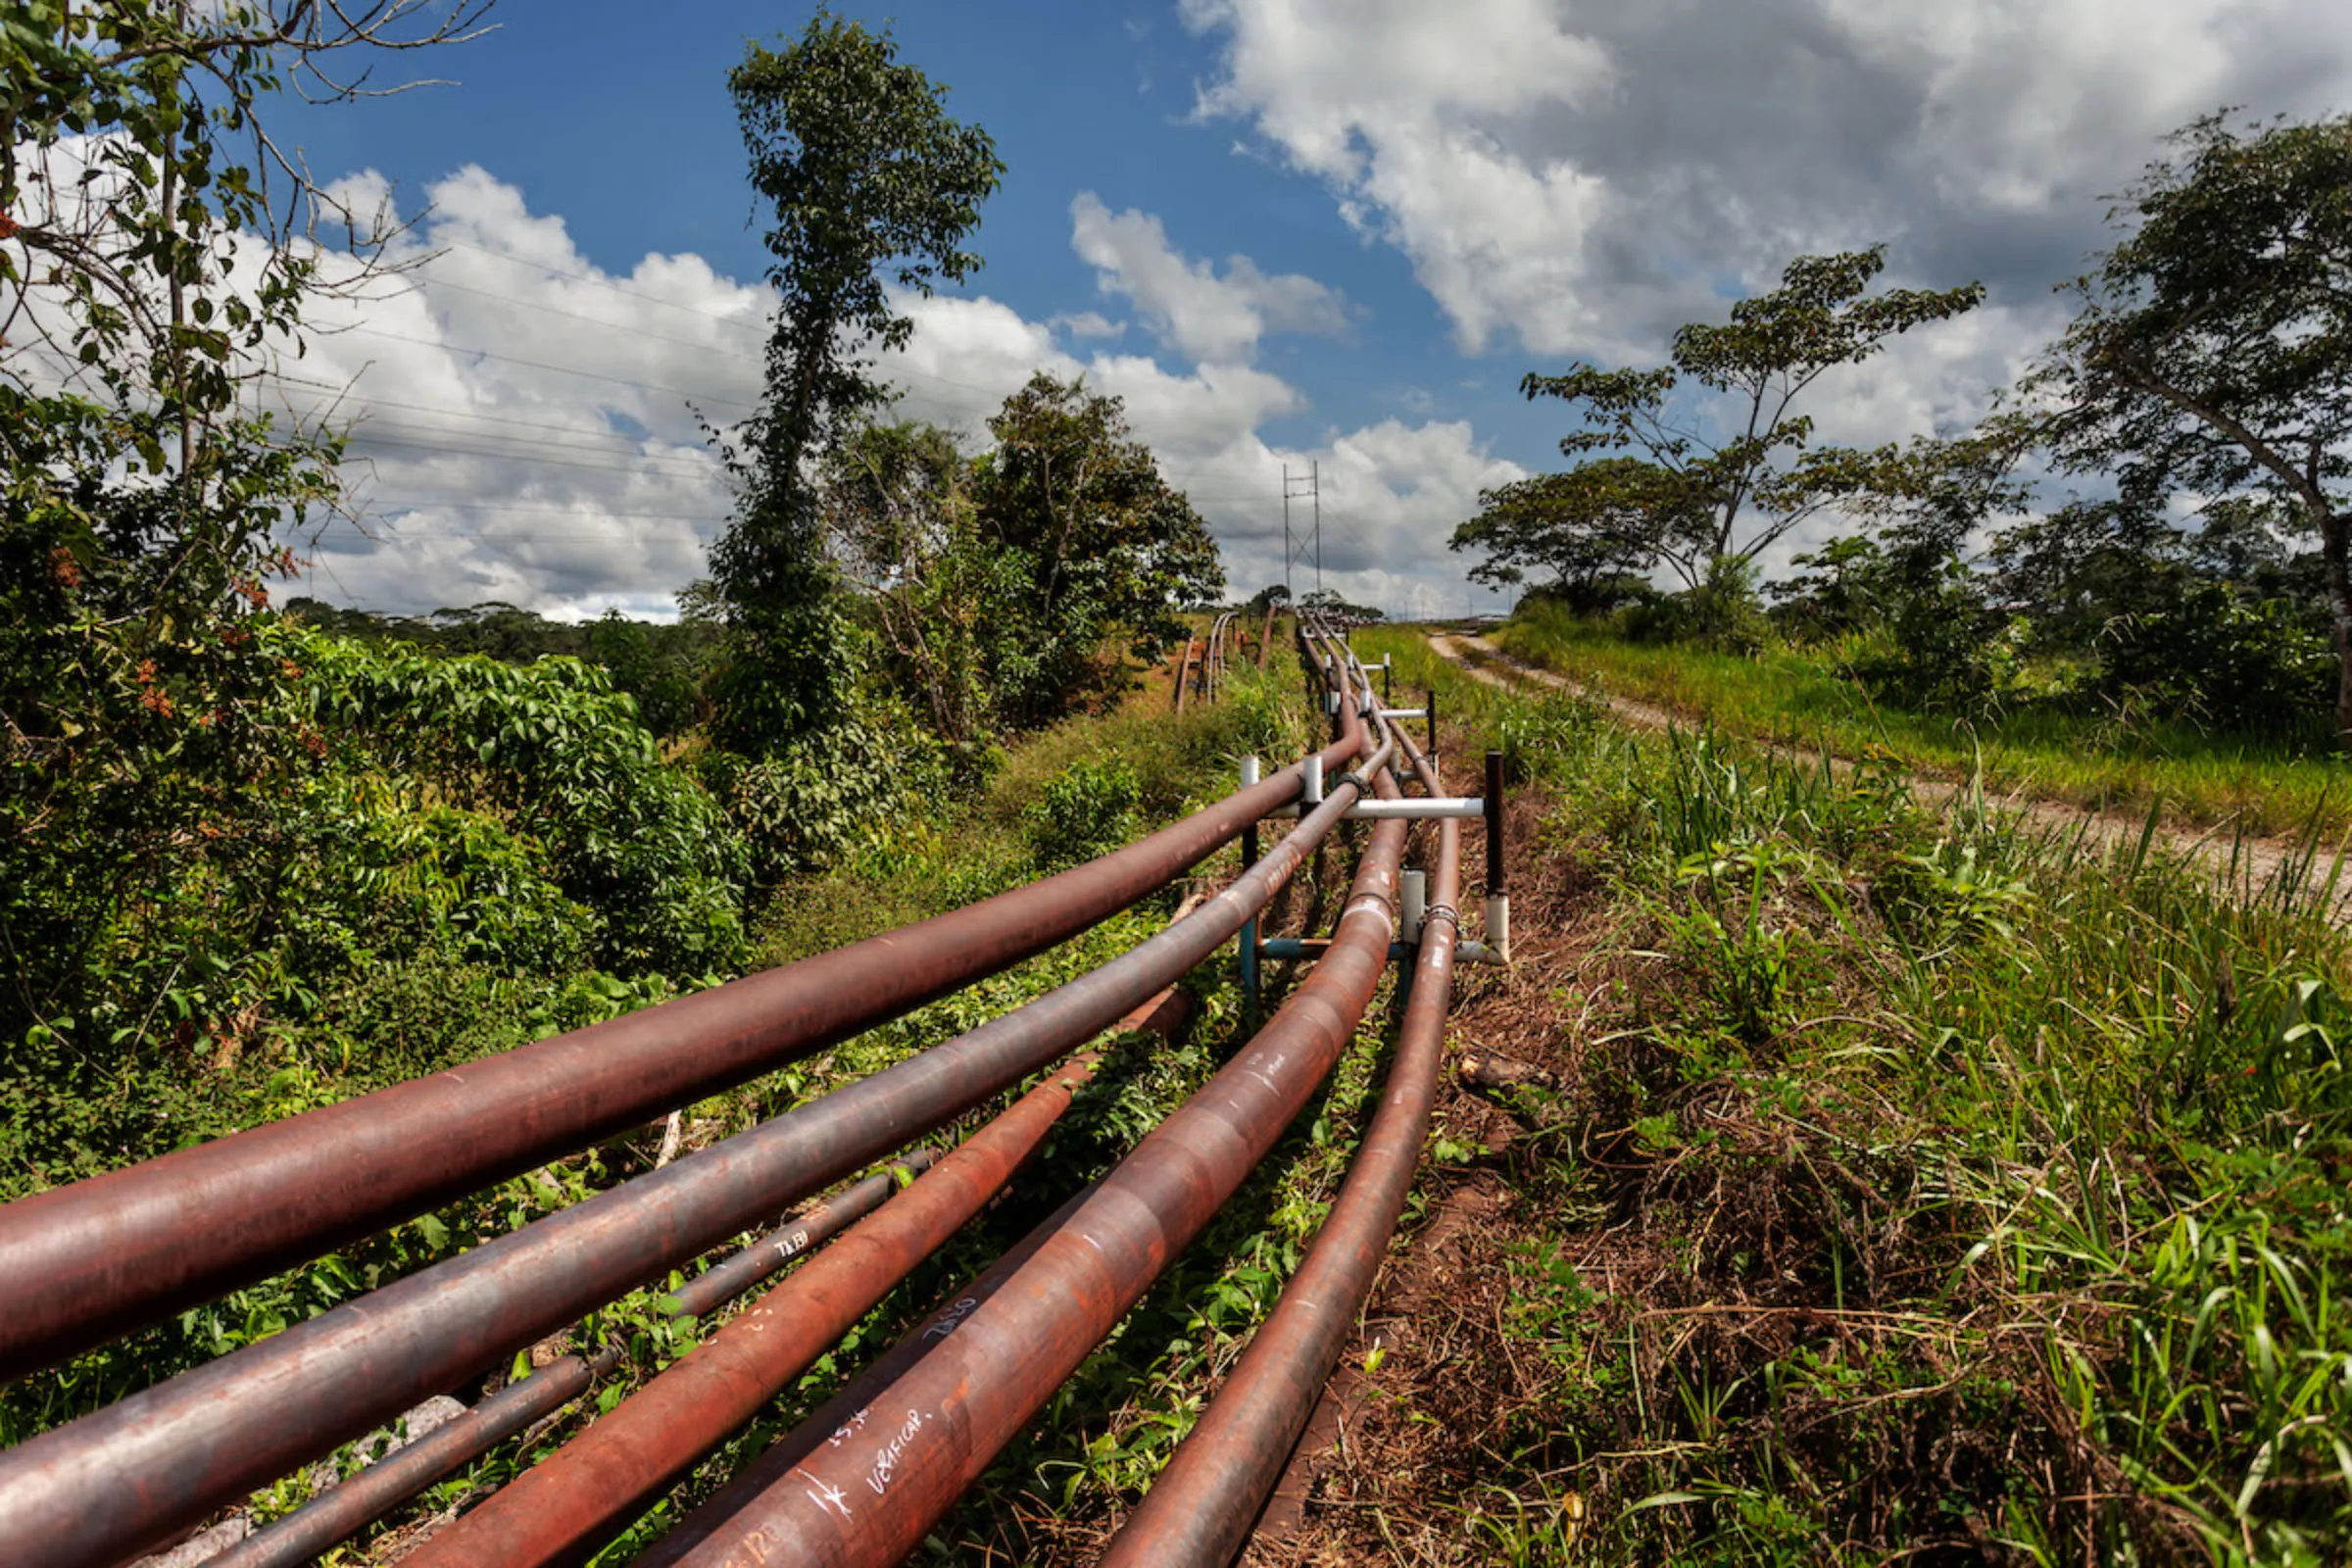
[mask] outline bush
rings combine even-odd
[[[2112,699],[2141,697],[2223,729],[2326,743],[2337,678],[2336,661],[2327,639],[2283,600],[2248,601],[2223,584],[2208,583],[2191,590],[2174,609],[2116,618],[2101,636],[2100,693]]]
[[[1757,592],[1758,568],[1752,561],[1719,557],[1714,563],[1705,582],[1683,597],[1688,636],[1722,651],[1752,657],[1764,648],[1770,628]]]
[[[1772,630],[1756,591],[1756,569],[1752,563],[1720,560],[1708,580],[1697,588],[1665,595],[1645,584],[1630,584],[1613,596],[1623,606],[1610,616],[1615,634],[1630,642],[1647,646],[1694,643],[1748,657],[1762,651]]]
[[[2024,674],[2020,646],[2026,629],[1990,608],[1973,583],[1955,577],[1906,602],[1884,628],[1855,637],[1844,660],[1849,673],[1874,697],[1905,708],[1972,716],[1984,714],[2017,690]]]
[[[732,962],[742,947],[741,885],[748,872],[745,844],[710,794],[662,760],[631,699],[615,690],[607,671],[573,659],[549,657],[519,667],[476,655],[442,659],[392,644],[376,648],[289,627],[272,629],[289,662],[309,669],[310,717],[341,746],[339,760],[355,772],[377,771],[416,796],[428,789],[443,802],[495,814],[514,832],[541,845],[562,892],[602,916],[598,960],[624,973],[698,974]]]
[[[1029,838],[1040,866],[1074,864],[1108,853],[1135,837],[1143,786],[1134,768],[1122,760],[1079,760],[1047,782],[1029,812]]]
[[[748,847],[752,876],[764,887],[791,874],[834,865],[897,814],[922,809],[922,801],[947,793],[959,776],[984,777],[992,760],[986,751],[948,748],[918,728],[902,707],[868,702],[859,714],[823,731],[811,733],[765,758],[754,759],[723,752],[710,754],[702,761],[703,777]]]

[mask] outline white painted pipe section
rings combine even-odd
[[[1486,808],[1484,798],[1441,798],[1420,797],[1392,800],[1359,800],[1348,814],[1350,818],[1376,820],[1469,819],[1483,817]]]
[[[1240,787],[1245,790],[1254,786],[1260,782],[1260,758],[1253,754],[1243,757],[1240,763]]]
[[[1310,808],[1322,805],[1324,797],[1323,764],[1320,755],[1311,755],[1303,760],[1301,788],[1298,803],[1300,807]]]
[[[1426,708],[1402,709],[1380,709],[1380,715],[1384,718],[1393,720],[1399,719],[1413,719],[1426,717]]]
[[[1509,899],[1507,895],[1487,897],[1484,902],[1484,933],[1487,945],[1499,955],[1500,961],[1507,964],[1510,960],[1510,939]]]
[[[1407,869],[1402,875],[1401,940],[1411,946],[1420,944],[1427,908],[1427,874],[1423,869]]]

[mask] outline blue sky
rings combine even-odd
[[[1637,10],[1559,0],[1153,0],[985,5],[906,2],[837,9],[895,33],[903,57],[951,89],[951,111],[989,129],[1008,170],[977,239],[988,265],[961,297],[919,309],[906,411],[965,427],[1041,364],[1113,389],[1217,531],[1239,592],[1278,573],[1281,465],[1323,464],[1332,586],[1396,609],[1461,604],[1463,560],[1443,547],[1480,488],[1554,463],[1562,412],[1515,396],[1524,371],[1654,359],[1679,320],[1715,316],[1796,253],[1889,241],[1891,283],[1988,282],[1988,308],[1819,388],[1814,411],[1831,438],[1875,441],[1968,420],[2062,319],[2047,290],[2102,239],[2099,200],[2154,154],[2161,131],[2220,103],[2305,114],[2352,106],[2352,10],[2308,0],[2144,0],[2122,26],[2110,0],[1664,0]],[[279,117],[318,175],[379,175],[407,218],[438,201],[407,257],[424,264],[394,295],[318,318],[363,330],[314,347],[309,385],[340,381],[377,433],[369,529],[321,539],[318,592],[396,610],[505,597],[558,613],[662,612],[714,531],[725,498],[679,400],[643,384],[743,394],[755,387],[761,253],[725,76],[746,43],[798,34],[808,8],[501,0],[492,35],[409,65],[461,83]],[[434,454],[432,430],[463,431],[472,448]]]

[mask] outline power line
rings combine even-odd
[[[428,287],[448,287],[493,300],[565,317],[657,341],[720,353],[755,364],[763,363],[761,356],[666,336],[631,326],[445,279],[432,271],[418,273]],[[552,268],[541,269],[555,275],[600,286],[624,295],[682,310],[732,324],[743,324],[731,316],[665,301],[588,276]],[[1003,389],[982,386],[899,366],[895,373],[974,392],[999,404],[1010,394]],[[445,242],[527,266],[541,265],[465,242]]]
[[[370,543],[382,545],[446,541],[469,543],[528,543],[548,541],[597,541],[621,544],[673,543],[665,539],[650,539],[639,535],[582,530],[551,530],[427,531],[396,527],[380,535],[362,533],[359,537]]]
[[[750,363],[759,363],[759,357],[727,349],[720,345],[698,342],[654,332],[623,322],[616,322],[562,308],[501,294],[426,273],[421,294],[437,289],[448,289],[477,296],[501,303],[584,322],[650,341],[721,354]]]
[[[413,450],[445,457],[468,457],[614,473],[641,473],[654,468],[654,476],[678,479],[715,472],[710,468],[696,472],[658,466],[687,460],[647,457],[620,464],[599,464],[505,449],[467,447],[354,432],[347,438],[352,445]]]
[[[662,440],[659,436],[636,437],[617,430],[599,431],[572,424],[514,418],[474,410],[416,404],[369,395],[366,401],[353,404],[360,415],[381,408],[426,414],[474,422],[490,422],[566,434],[592,435],[607,434],[621,440]],[[273,373],[270,378],[278,386],[298,386],[335,393],[349,393],[351,386],[318,379]],[[307,416],[289,406],[280,411],[297,419]],[[323,408],[307,416],[316,421],[324,413]]]
[[[353,504],[395,512],[442,511],[566,515],[583,515],[582,508],[469,501],[429,497],[356,497]],[[585,510],[588,515],[691,522],[723,522],[729,520],[725,514],[687,514],[593,507]]]
[[[392,439],[370,433],[379,428],[410,436],[450,436],[520,447],[561,451],[579,451],[625,457],[650,465],[694,465],[700,471],[707,464],[699,449],[667,453],[638,453],[635,439],[614,432],[611,439],[626,444],[618,447],[594,441],[572,442],[437,426],[415,424],[396,419],[388,419],[352,427],[346,434],[353,441]]]
[[[463,354],[553,372],[614,383],[684,398],[756,410],[759,404],[754,402],[548,363],[459,344],[415,338],[367,326],[354,324],[338,328],[338,332],[354,333],[416,346],[441,349],[454,354]]]

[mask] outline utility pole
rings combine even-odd
[[[1323,589],[1320,543],[1319,489],[1319,461],[1310,464],[1309,475],[1293,477],[1286,464],[1283,472],[1285,546],[1285,587],[1290,589],[1292,567],[1310,548],[1315,567],[1316,591],[1319,595]],[[1312,503],[1311,536],[1304,545],[1294,547],[1290,504],[1293,499],[1310,499]],[[1294,488],[1300,481],[1308,486],[1302,491]]]
[[[1283,467],[1282,493],[1283,497],[1283,520],[1285,539],[1285,575],[1284,584],[1287,599],[1295,606],[1296,598],[1292,588],[1292,568],[1295,558],[1292,536],[1290,514],[1290,503],[1292,496],[1290,473],[1286,463]]]

